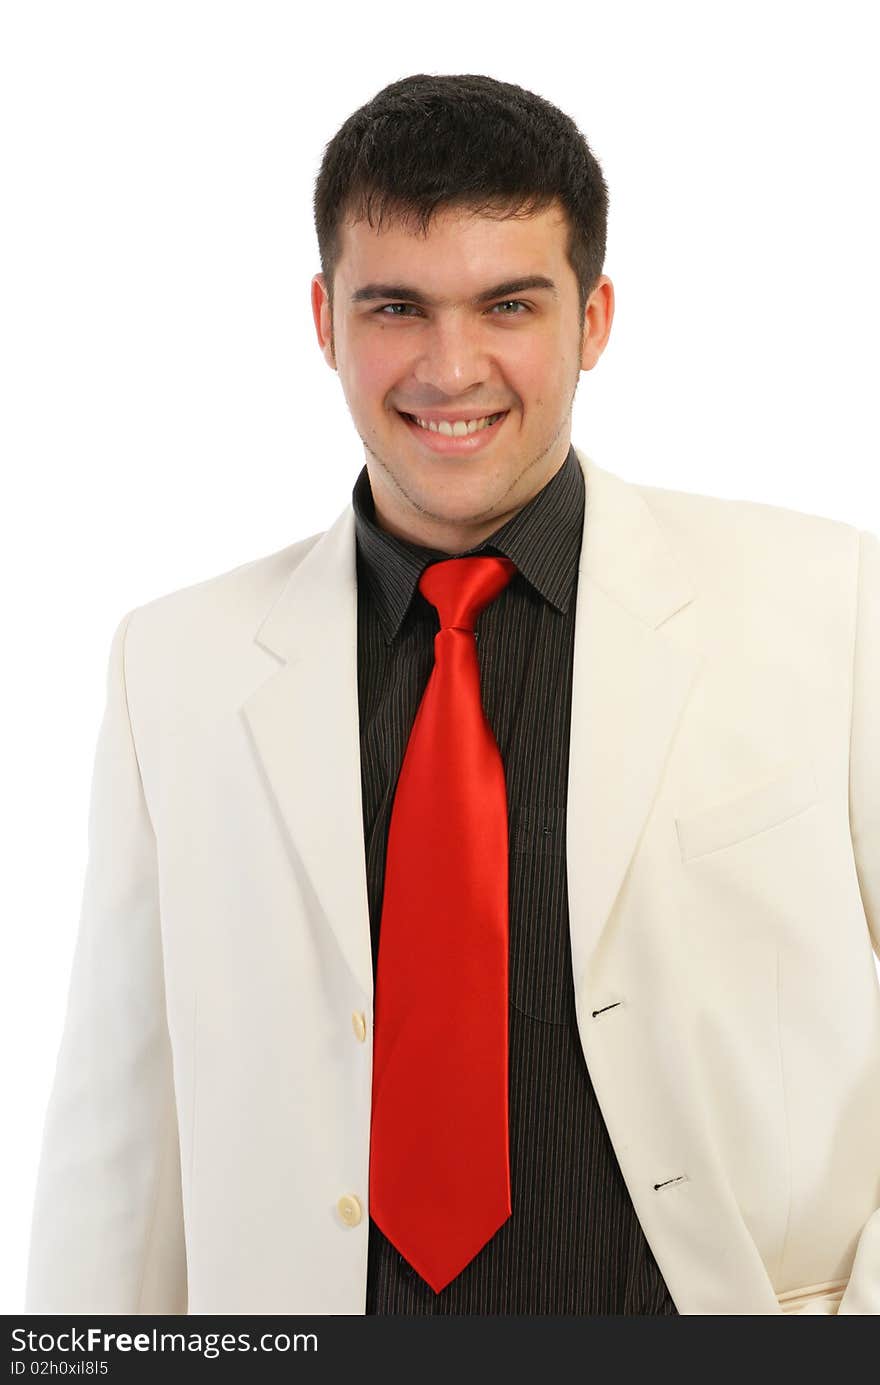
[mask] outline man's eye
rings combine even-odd
[[[400,309],[407,310],[412,309],[414,305],[402,303],[389,303],[382,306],[376,310],[379,314],[396,315],[400,316],[404,314],[394,312],[388,313],[388,309]]]
[[[376,313],[392,316],[404,316],[420,310],[414,305],[398,302],[394,302],[383,305],[376,309]],[[493,312],[497,309],[517,308],[515,312],[504,311],[496,315],[509,316],[522,315],[522,311],[531,312],[530,306],[521,300],[504,300],[496,304],[488,311]]]

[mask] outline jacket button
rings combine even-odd
[[[337,1209],[340,1217],[347,1226],[355,1226],[362,1220],[362,1212],[361,1205],[357,1197],[353,1195],[344,1195],[338,1200]]]
[[[366,1035],[366,1021],[363,1012],[353,1012],[351,1017],[352,1021],[352,1025],[355,1036],[359,1042],[364,1042]]]

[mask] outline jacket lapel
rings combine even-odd
[[[567,829],[567,861],[573,962],[576,986],[583,981],[613,906],[661,780],[665,760],[703,656],[674,643],[661,626],[693,599],[694,591],[637,489],[578,454],[586,481],[586,512],[579,566],[573,674]]]
[[[246,699],[241,709],[249,728],[267,786],[285,826],[292,849],[301,862],[314,892],[315,910],[325,918],[363,996],[371,1005],[373,997],[373,974],[362,816],[357,668],[357,601],[354,512],[350,504],[301,560],[255,634],[256,642],[278,657],[282,665]]]

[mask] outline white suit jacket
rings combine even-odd
[[[870,531],[787,509],[630,484],[577,451],[588,491],[577,595],[567,828],[571,947],[579,1039],[625,1183],[680,1314],[880,1313],[880,928],[880,541]],[[42,1139],[25,1309],[45,1313],[364,1314],[367,1273],[373,986],[359,763],[354,515],[350,503],[328,531],[127,612],[114,634],[89,807],[89,856],[63,1036]]]

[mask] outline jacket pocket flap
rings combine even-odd
[[[762,784],[723,802],[675,819],[682,861],[687,861],[731,845],[767,830],[804,811],[817,800],[818,791],[812,763],[807,760],[796,762],[770,782]]]
[[[782,1314],[808,1315],[836,1315],[848,1282],[845,1278],[787,1291],[777,1296]]]

